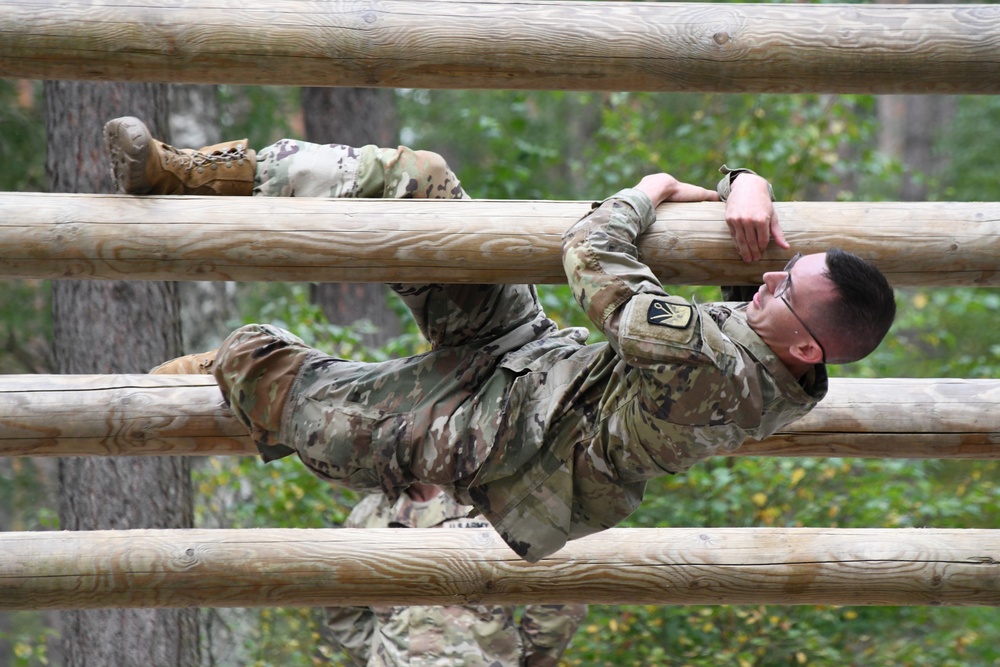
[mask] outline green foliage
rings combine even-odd
[[[683,667],[717,667],[721,665],[747,667],[963,667],[997,665],[1000,655],[990,637],[995,632],[992,609],[973,609],[835,607],[770,607],[766,606],[678,607],[635,606],[631,607],[592,607],[588,623],[580,630],[563,664],[587,666]]]
[[[923,289],[910,288],[897,290],[899,313],[892,333],[869,359],[836,370],[864,377],[948,377],[987,378],[996,377],[1000,362],[1000,344],[987,333],[995,329],[1000,313],[1000,295],[996,290],[983,288]]]
[[[0,80],[0,158],[4,167],[0,170],[0,191],[47,191],[45,169],[45,126],[42,108],[42,87],[40,82]],[[44,281],[26,280],[0,282],[0,373],[52,372],[47,366],[46,343],[51,331],[51,321],[48,284]]]
[[[7,642],[11,647],[11,653],[6,663],[12,667],[43,667],[50,664],[48,648],[49,642],[54,641],[58,638],[58,634],[55,630],[43,626],[42,614],[20,613],[12,616],[11,628],[6,632],[0,632],[0,641]]]
[[[44,483],[44,474],[37,458],[5,458],[0,461],[0,507],[3,514],[2,526],[5,531],[58,530],[59,522],[55,507],[46,502],[51,498],[51,487]],[[6,663],[0,653],[0,663],[21,667],[48,665],[48,642],[56,640],[58,634],[52,629],[46,627],[46,619],[42,612],[25,611],[7,614],[0,626],[0,646],[7,644],[12,651]]]
[[[45,125],[42,110],[42,87],[40,82],[0,80],[0,158],[4,167],[0,170],[0,191],[47,191],[47,182],[45,172]]]
[[[803,199],[809,193],[824,193],[826,198],[854,199],[852,185],[861,175],[881,173],[892,166],[868,147],[873,144],[872,98],[860,96],[776,95],[693,95],[636,93],[617,93],[610,96],[603,110],[603,124],[597,140],[600,158],[588,162],[588,180],[610,192],[633,183],[650,171],[665,170],[684,180],[712,187],[719,179],[717,168],[723,164],[749,167],[767,176],[781,200]]]
[[[599,121],[600,95],[554,91],[449,91],[407,90],[400,93],[398,104],[403,124],[401,135],[404,142],[418,148],[430,148],[444,155],[461,179],[464,187],[474,198],[499,199],[554,199],[592,196],[593,191],[578,178],[589,140]]]
[[[49,341],[52,333],[51,302],[51,287],[48,281],[27,280],[0,281],[0,373],[48,373],[53,372]]]
[[[325,528],[341,525],[358,498],[354,492],[340,487],[332,487],[311,474],[297,459],[283,459],[265,464],[255,457],[211,457],[194,471],[193,480],[198,496],[196,507],[196,525],[241,528]],[[321,610],[305,608],[263,608],[239,610],[206,610],[206,651],[227,653],[221,664],[267,667],[278,665],[289,667],[310,667],[330,664],[334,652],[319,634],[323,624]]]
[[[49,490],[43,481],[45,476],[37,459],[27,458],[8,458],[0,463],[0,508],[4,508],[5,514],[4,527],[8,530],[20,531],[39,530],[53,530],[59,528],[58,516],[54,508],[38,500],[47,496]]]
[[[223,136],[231,139],[248,138],[251,146],[259,148],[286,137],[301,136],[301,131],[296,132],[292,120],[299,117],[300,109],[299,88],[278,86],[247,86],[219,85],[218,98],[220,109],[220,123]]]
[[[967,96],[958,98],[956,118],[944,130],[936,150],[937,154],[950,161],[950,167],[945,173],[939,198],[943,200],[966,201],[995,201],[1000,198],[1000,180],[996,177],[997,157],[997,129],[1000,125],[1000,99],[996,96]]]
[[[988,640],[991,617],[986,610],[909,607],[658,607],[595,607],[567,658],[571,665],[651,665],[705,667],[723,664],[762,667],[793,665],[831,666],[988,665],[999,659],[995,644]],[[651,482],[644,504],[626,523],[632,526],[692,526],[939,527],[995,527],[1000,516],[997,462],[824,459],[745,459],[713,460],[683,475]]]
[[[632,93],[573,93],[558,91],[413,91],[402,93],[399,103],[404,122],[403,139],[419,147],[432,147],[448,157],[471,196],[483,198],[600,198],[635,183],[648,172],[666,170],[679,178],[711,187],[718,181],[718,167],[725,163],[755,168],[772,179],[780,199],[803,198],[807,192],[821,191],[839,200],[859,197],[854,185],[864,178],[881,178],[898,173],[900,168],[875,153],[873,98],[865,96],[778,95],[708,95]]]

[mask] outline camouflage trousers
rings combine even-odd
[[[291,333],[269,325],[248,325],[234,332],[222,344],[214,366],[216,378],[234,415],[247,427],[266,461],[295,453],[317,476],[362,490],[382,490],[393,498],[414,479],[447,487],[473,478],[491,450],[512,377],[497,366],[501,356],[556,328],[542,310],[532,285],[396,284],[391,286],[406,304],[433,350],[423,355],[378,363],[364,363],[331,357],[309,347]],[[438,154],[404,148],[352,147],[283,140],[259,152],[255,196],[279,196],[415,198],[465,198],[459,181]]]

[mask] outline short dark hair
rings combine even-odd
[[[887,279],[875,266],[852,253],[834,247],[826,252],[826,275],[835,285],[837,298],[826,305],[819,327],[824,341],[832,343],[827,361],[831,363],[847,363],[864,358],[878,346],[892,325],[896,312],[895,294]]]

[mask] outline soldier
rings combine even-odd
[[[726,219],[742,257],[756,260],[772,236],[785,249],[767,181],[750,171],[726,169],[716,192],[682,182],[665,173],[654,174],[600,202],[563,235],[563,262],[574,296],[608,342],[586,344],[586,328],[559,329],[543,312],[532,285],[393,285],[433,347],[428,354],[378,363],[361,363],[322,355],[288,332],[266,324],[245,326],[231,334],[217,351],[169,362],[157,372],[212,372],[233,415],[248,428],[265,461],[295,453],[316,476],[364,490],[381,490],[393,501],[414,480],[439,485],[459,502],[484,515],[514,551],[535,562],[572,540],[616,525],[638,507],[649,478],[683,472],[699,461],[736,449],[748,438],[763,439],[810,411],[827,392],[826,363],[847,363],[868,355],[884,337],[896,315],[893,291],[879,270],[852,254],[838,250],[792,258],[784,270],[764,273],[763,283],[747,303],[690,303],[667,294],[652,271],[639,261],[635,241],[655,219],[654,209],[662,202],[727,200]],[[423,151],[311,144],[284,139],[254,155],[243,142],[183,151],[154,140],[139,119],[111,120],[105,129],[114,177],[121,192],[285,196],[465,198],[460,183],[439,155]]]
[[[560,658],[587,612],[587,605],[527,605],[517,615],[515,606],[487,605],[387,607],[333,607],[327,609],[327,623],[337,644],[356,664],[369,667],[416,667],[420,665],[439,667],[557,667]],[[350,514],[344,527],[367,528],[491,528],[482,517],[468,518],[471,507],[459,504],[437,487],[416,482],[410,485],[394,503],[381,493],[365,497]]]

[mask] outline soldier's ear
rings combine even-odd
[[[823,359],[823,351],[811,336],[806,340],[801,340],[789,346],[789,354],[795,359],[804,363],[812,365],[820,363]]]

